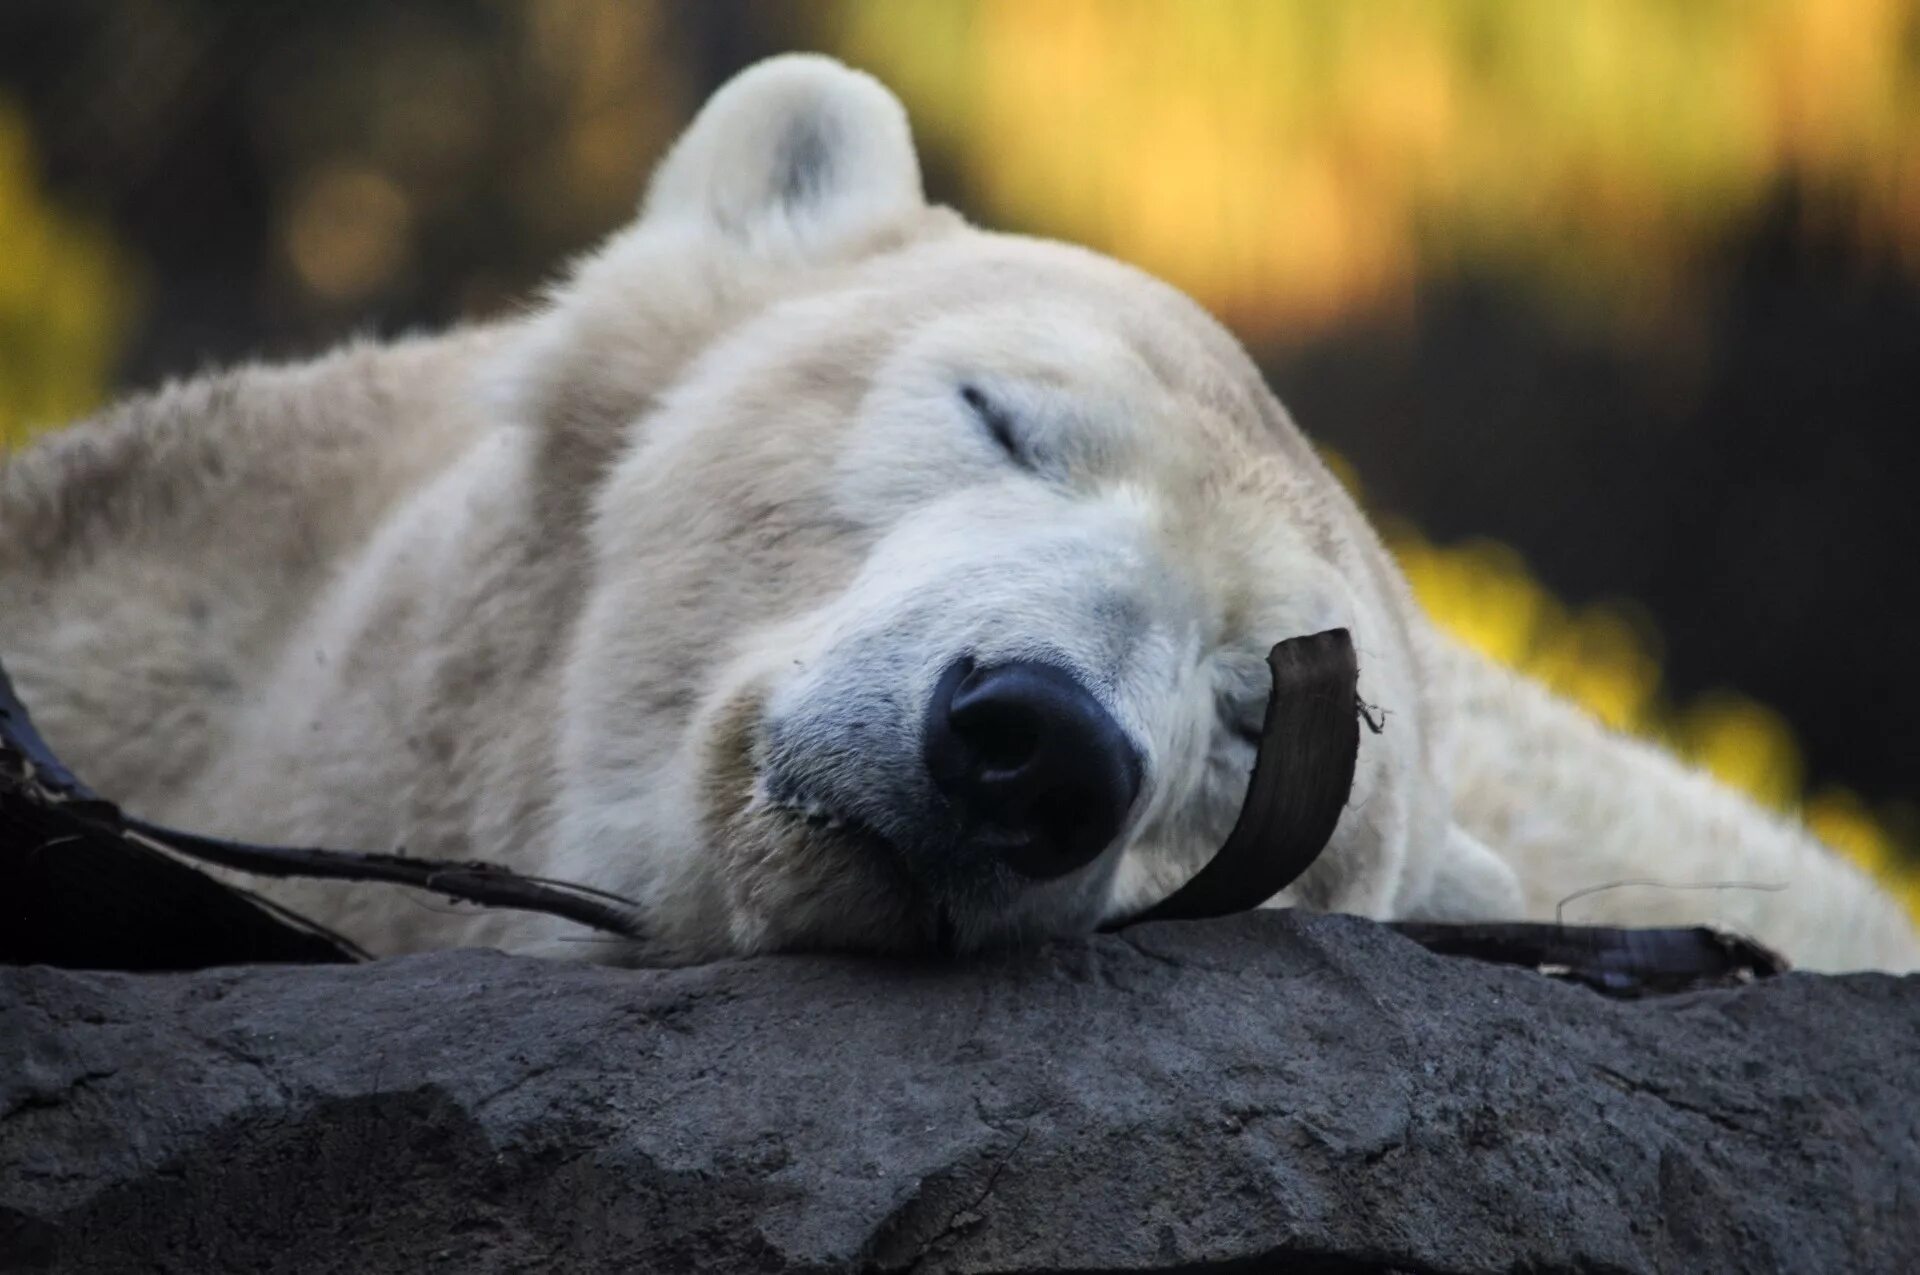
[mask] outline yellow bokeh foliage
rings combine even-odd
[[[1549,685],[1613,728],[1661,740],[1683,757],[1771,808],[1799,815],[1817,837],[1881,879],[1920,922],[1920,863],[1894,828],[1911,822],[1896,803],[1878,814],[1856,793],[1833,785],[1807,794],[1801,754],[1788,723],[1776,710],[1730,690],[1715,690],[1676,708],[1663,693],[1657,643],[1649,622],[1630,603],[1605,601],[1572,611],[1549,594],[1511,547],[1482,539],[1437,547],[1404,522],[1387,519],[1383,529],[1420,602],[1436,622],[1474,648]]]
[[[973,191],[998,221],[1082,240],[1171,279],[1251,338],[1286,337],[1356,312],[1404,310],[1418,282],[1470,257],[1631,317],[1680,297],[1702,249],[1752,215],[1786,175],[1802,179],[1818,216],[1844,219],[1851,238],[1920,271],[1920,15],[1907,0],[1093,0],[850,0],[831,9],[837,49],[902,89],[921,131],[958,156]]]
[[[21,444],[32,430],[68,420],[94,408],[100,401],[132,311],[136,288],[132,269],[102,227],[56,208],[43,193],[28,128],[22,116],[0,101],[0,451]]]

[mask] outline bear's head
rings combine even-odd
[[[1380,915],[1410,886],[1409,849],[1440,838],[1445,801],[1431,768],[1404,587],[1375,536],[1229,334],[1175,289],[1102,256],[1060,243],[989,233],[925,202],[903,108],[874,80],[822,58],[789,56],[751,69],[717,93],[656,173],[642,216],[562,285],[505,374],[517,410],[546,435],[543,476],[557,526],[573,525],[591,553],[590,594],[571,644],[558,759],[557,868],[640,899],[657,957],[798,947],[951,948],[1086,929],[1166,896],[1210,857],[1230,831],[1245,793],[1269,686],[1265,655],[1281,639],[1345,626],[1355,637],[1364,699],[1390,712],[1384,733],[1364,736],[1352,796],[1327,852],[1284,898]]]

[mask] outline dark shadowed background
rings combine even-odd
[[[1548,680],[1615,724],[1657,735],[1879,869],[1919,908],[1920,675],[1911,661],[1912,559],[1920,537],[1920,5],[1897,0],[1460,2],[1185,0],[1181,3],[629,3],[624,0],[9,0],[0,6],[0,440],[85,413],[107,395],[247,356],[300,357],[354,332],[383,334],[502,313],[633,212],[647,167],[715,83],[753,59],[788,48],[826,49],[887,79],[914,114],[932,194],[989,224],[1089,242],[1183,285],[1246,337],[1279,393],[1385,523],[1424,603],[1474,642]]]

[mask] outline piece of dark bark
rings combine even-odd
[[[1638,929],[1521,922],[1456,924],[1397,922],[1392,927],[1434,953],[1532,969],[1549,976],[1583,984],[1611,996],[1632,997],[1733,986],[1784,973],[1790,966],[1783,956],[1744,936],[1706,926]]]
[[[1260,744],[1244,805],[1226,844],[1193,878],[1165,899],[1136,916],[1106,927],[1115,930],[1141,921],[1214,917],[1255,908],[1299,877],[1321,854],[1349,798],[1357,759],[1360,720],[1380,731],[1359,699],[1357,659],[1347,630],[1336,629],[1275,644],[1268,659],[1272,677]],[[1632,997],[1732,985],[1785,972],[1786,960],[1751,940],[1708,928],[1632,929],[1529,923],[1442,924],[1406,922],[1393,927],[1434,952],[1525,968],[1615,996]]]
[[[0,963],[147,971],[184,970],[243,963],[336,963],[361,956],[349,943],[128,836],[117,826],[118,812],[79,783],[41,738],[0,667],[0,901]]]
[[[36,805],[0,776],[0,944],[0,963],[134,971],[176,971],[246,963],[338,963],[358,958],[345,942],[264,904],[179,861],[82,822],[62,810]]]
[[[1221,916],[1256,908],[1297,879],[1322,853],[1350,796],[1358,754],[1360,709],[1357,660],[1348,630],[1341,628],[1278,642],[1267,658],[1272,680],[1248,793],[1228,840],[1208,863],[1170,896],[1122,923]]]

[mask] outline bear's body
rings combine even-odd
[[[96,787],[153,820],[248,839],[488,859],[637,899],[649,943],[566,946],[565,924],[516,913],[469,914],[391,887],[281,883],[271,893],[377,951],[468,943],[656,961],[805,946],[958,947],[1086,928],[1167,895],[1222,842],[1243,797],[1272,642],[1341,625],[1356,635],[1364,699],[1389,710],[1384,732],[1364,735],[1352,799],[1324,856],[1275,902],[1433,920],[1548,916],[1574,890],[1628,877],[1779,882],[1780,892],[1615,891],[1582,900],[1568,919],[1653,924],[1724,920],[1813,967],[1914,967],[1920,944],[1893,903],[1806,834],[1439,637],[1420,615],[1378,540],[1223,330],[1166,286],[1077,248],[984,233],[924,204],[903,113],[882,87],[823,59],[782,58],[722,89],[660,169],[642,219],[581,266],[534,317],[432,338],[350,347],[302,368],[251,368],[172,387],[54,436],[0,469],[0,653],[53,745]],[[1114,766],[1064,771],[1041,803],[1118,822],[1093,857],[1040,873],[1015,864],[1006,835],[929,762],[930,703],[1007,668],[1050,670]]]

